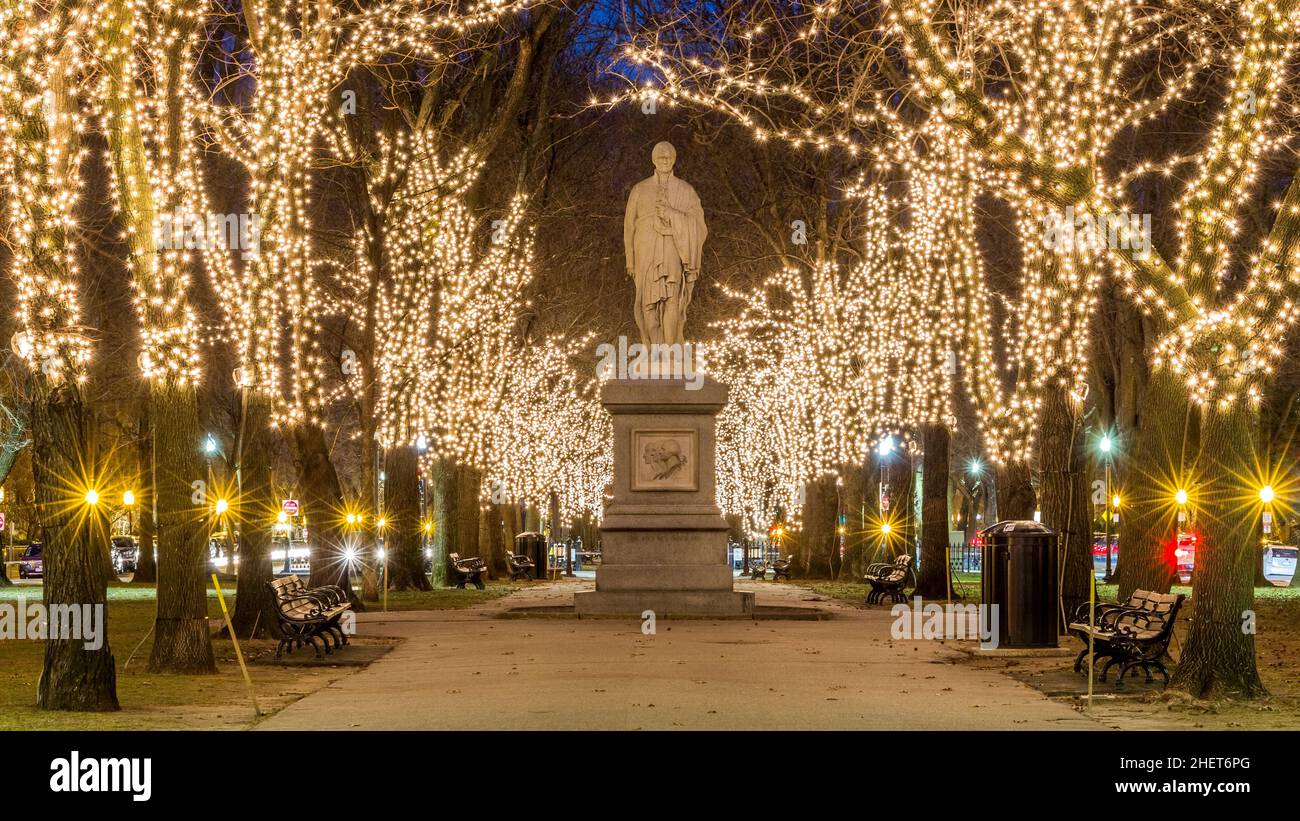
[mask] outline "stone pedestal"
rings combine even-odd
[[[716,503],[715,418],[727,401],[726,386],[706,378],[701,382],[664,379],[623,379],[604,383],[601,402],[614,419],[614,498],[605,511],[601,528],[602,563],[596,573],[596,591],[575,594],[575,609],[579,615],[622,614],[638,616],[649,609],[659,618],[678,616],[740,616],[753,612],[753,594],[736,592],[727,553],[727,525]]]

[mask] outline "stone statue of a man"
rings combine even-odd
[[[625,210],[624,235],[627,274],[634,279],[636,290],[635,317],[644,345],[683,343],[686,314],[701,266],[702,248],[707,232],[700,200],[692,186],[672,174],[677,152],[669,142],[658,142],[651,155],[655,173],[632,187]]]

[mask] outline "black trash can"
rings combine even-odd
[[[982,530],[981,602],[984,606],[997,605],[997,620],[993,623],[999,647],[1028,648],[1049,648],[1058,646],[1058,543],[1056,531],[1035,521],[1002,521]]]
[[[517,554],[526,556],[532,560],[534,564],[533,572],[536,579],[547,579],[547,556],[545,539],[543,535],[535,532],[525,532],[519,534],[515,537],[516,545],[515,549]]]

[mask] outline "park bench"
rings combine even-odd
[[[784,576],[787,580],[791,578],[790,574],[794,556],[790,554],[782,558],[778,558],[771,562],[761,562],[750,566],[750,577],[754,580],[763,580],[768,570],[773,571],[773,582]]]
[[[1105,682],[1110,667],[1120,664],[1117,685],[1121,685],[1129,670],[1139,668],[1145,672],[1147,681],[1153,681],[1152,670],[1158,671],[1167,685],[1169,677],[1162,660],[1167,651],[1184,597],[1180,594],[1164,594],[1137,589],[1123,604],[1113,603],[1097,604],[1090,625],[1088,603],[1082,604],[1077,608],[1069,626],[1070,632],[1080,639],[1084,646],[1076,658],[1074,669],[1082,673],[1082,665],[1087,656],[1091,639],[1094,666],[1102,657],[1106,659],[1099,678]]]
[[[470,557],[462,559],[458,553],[453,553],[448,556],[455,578],[455,587],[465,589],[467,584],[472,584],[479,590],[485,589],[485,584],[482,578],[487,569],[484,560],[479,557]]]
[[[891,563],[873,563],[867,567],[864,577],[872,588],[864,600],[868,604],[879,604],[887,595],[894,604],[906,601],[902,591],[906,586],[911,570],[912,558],[910,554],[902,553]]]
[[[526,580],[532,575],[535,565],[532,559],[524,555],[512,554],[507,554],[507,559],[509,566],[510,576],[511,580]]]
[[[331,643],[335,649],[349,642],[347,636],[339,624],[340,617],[351,608],[346,592],[336,585],[308,588],[298,576],[290,575],[271,581],[269,586],[275,598],[277,616],[281,637],[276,650],[275,658],[280,658],[284,650],[291,652],[296,648],[311,644],[318,658],[332,652]]]

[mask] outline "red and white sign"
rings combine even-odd
[[[6,513],[0,512],[0,531],[4,530],[6,525],[5,514]]]
[[[282,501],[282,511],[289,516],[295,516],[299,515],[300,506],[298,500],[294,499],[286,499]]]

